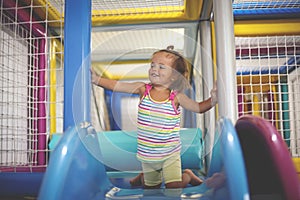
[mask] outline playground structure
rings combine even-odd
[[[64,132],[68,127],[90,120],[85,105],[74,111],[73,105],[62,108],[63,102],[74,102],[73,84],[78,84],[78,74],[90,73],[79,66],[90,65],[86,59],[89,54],[89,35],[91,31],[88,16],[74,16],[76,12],[72,10],[71,14],[63,16],[67,27],[63,27],[63,19],[59,12],[63,12],[63,4],[52,4],[48,2],[29,6],[40,16],[35,19],[26,10],[28,6],[22,5],[17,9],[13,2],[3,1],[1,9],[2,23],[6,30],[2,32],[3,56],[2,82],[3,94],[3,110],[2,127],[10,127],[1,129],[1,187],[5,192],[23,195],[36,195],[44,175],[45,169],[49,167],[47,141],[55,137],[54,134]],[[235,46],[237,71],[228,69],[228,74],[237,75],[237,85],[224,80],[225,86],[218,87],[231,92],[225,95],[221,94],[221,99],[225,101],[219,107],[221,116],[227,116],[234,121],[236,117],[231,107],[239,106],[239,115],[251,114],[256,115],[261,115],[272,122],[276,127],[288,146],[292,156],[297,160],[299,148],[299,127],[299,104],[296,100],[299,94],[299,37],[298,22],[299,4],[285,3],[290,6],[280,10],[265,8],[266,13],[252,13],[251,9],[241,12],[242,2],[234,4],[234,15],[237,20],[235,26],[235,41],[242,41]],[[214,45],[220,46],[220,40],[212,38],[212,42],[204,40],[207,29],[202,28],[207,26],[211,28],[217,39],[221,33],[222,24],[211,26],[210,21],[200,23],[201,38],[201,50],[197,44],[192,54],[182,52],[187,55],[196,54],[199,58],[193,59],[193,66],[211,66],[210,70],[198,69],[194,78],[195,90],[203,90],[203,94],[195,92],[197,98],[205,98],[213,81],[213,65],[212,60],[216,60],[218,67],[220,62],[230,67],[233,59],[229,62],[218,57],[234,58],[233,54],[229,56],[226,52],[216,52]],[[285,22],[272,20],[265,24],[253,23],[251,27],[265,25],[267,28],[255,32],[247,29],[247,35],[255,35],[254,39],[257,43],[243,35],[243,24],[239,23],[238,19],[243,19],[243,14],[250,19],[258,16],[273,17],[286,9],[290,12]],[[115,20],[123,24],[129,23],[133,19],[118,17],[104,18],[101,22],[94,16],[104,13],[93,11],[91,16],[93,27],[99,26],[100,31],[93,34],[92,38],[110,29],[115,33],[118,28],[111,28],[107,25],[101,30],[101,23],[105,24]],[[214,130],[214,113],[210,113],[202,118],[186,115],[185,123],[192,121],[203,130]],[[190,19],[185,15],[173,18],[173,15],[165,15],[165,23],[178,20],[195,20],[200,16],[188,10]],[[102,113],[92,113],[92,124],[98,127],[97,132],[105,130]],[[219,158],[215,159],[209,155],[205,163],[209,169],[215,168],[213,162],[227,162]],[[16,191],[15,180],[21,185],[28,185],[28,181],[35,184],[23,190]],[[149,20],[161,22],[161,13],[155,17],[144,15],[145,24]],[[197,191],[200,195],[204,190],[200,188],[188,188],[181,195]],[[86,97],[92,96],[88,89],[88,80],[86,85],[76,85],[87,93]],[[104,61],[93,63],[103,70],[103,63],[110,63],[109,57]],[[186,30],[191,31],[198,26],[198,22],[191,22]],[[210,1],[204,1],[202,10],[208,10]],[[83,22],[80,30],[75,29],[78,19]],[[76,56],[76,49],[83,49],[83,56]],[[210,59],[206,59],[210,47],[213,52]],[[96,98],[91,110],[95,111],[97,100],[101,98]],[[77,31],[84,37],[80,39],[73,33]],[[82,9],[88,13],[88,4],[84,4]],[[28,79],[21,79],[23,73],[28,73]],[[32,57],[26,56],[27,49],[30,49]],[[173,5],[176,11],[184,5]],[[228,102],[236,96],[241,97],[236,101]],[[78,66],[80,73],[75,69],[66,66]],[[201,76],[207,78],[205,83],[201,83]],[[12,94],[16,94],[14,100],[9,104]],[[21,94],[29,94],[29,101]],[[48,20],[42,21],[43,13],[48,13],[44,16]],[[232,86],[239,87],[238,91],[232,90]],[[215,15],[220,7],[215,6]],[[24,63],[29,66],[24,72]],[[66,195],[72,194],[67,192],[57,194]],[[65,28],[65,39],[61,34]],[[215,24],[220,19],[215,16]],[[85,113],[84,117],[75,113]],[[192,2],[187,8],[196,5]],[[246,39],[252,42],[243,44]],[[227,186],[226,192],[233,187]],[[77,9],[71,6],[65,9]],[[211,47],[206,43],[215,43]],[[138,195],[142,194],[142,190],[138,190]],[[65,90],[62,96],[62,85]],[[8,90],[13,87],[19,90]],[[22,45],[28,41],[27,47]],[[94,45],[95,53],[99,53]],[[108,68],[107,76],[111,75]],[[17,110],[17,116],[12,114]],[[194,124],[184,124],[190,127]],[[21,38],[28,38],[24,42]],[[204,124],[197,124],[202,120]],[[92,2],[93,7],[98,5]],[[171,24],[170,28],[177,27]],[[278,33],[276,28],[281,27]],[[267,31],[269,27],[276,26]],[[11,140],[12,135],[17,136]],[[274,40],[271,35],[276,35]],[[18,56],[14,61],[13,56]],[[111,63],[111,66],[119,64]],[[224,77],[218,77],[219,81]],[[240,195],[236,194],[232,199]],[[90,102],[86,99],[81,101]],[[248,61],[249,66],[244,63]],[[88,160],[91,156],[87,154]],[[249,195],[246,190],[244,194]],[[204,11],[200,14],[205,15]],[[51,9],[47,10],[49,5]]]

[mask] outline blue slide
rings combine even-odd
[[[51,154],[50,160],[40,189],[38,199],[82,199],[86,200],[103,199],[233,199],[231,200],[249,199],[247,179],[242,152],[236,132],[230,120],[223,118],[218,121],[214,139],[215,138],[208,174],[203,178],[217,183],[218,187],[209,186],[204,183],[198,186],[192,186],[181,189],[168,189],[164,188],[152,190],[145,190],[141,188],[133,188],[123,187],[118,183],[123,182],[129,171],[121,171],[115,168],[115,163],[119,163],[120,166],[124,165],[126,170],[130,170],[130,162],[123,164],[113,152],[114,158],[110,155],[113,165],[107,166],[107,157],[103,151],[107,151],[101,146],[102,140],[91,125],[85,122],[78,126],[68,129],[60,138],[54,150]],[[187,156],[199,154],[199,149],[195,148],[193,142],[189,142],[183,146],[190,145],[182,155],[184,162],[188,161]],[[202,167],[201,160],[194,160],[193,156],[191,158],[192,162],[185,165],[189,166],[196,162],[195,166]],[[104,143],[111,143],[118,149],[128,148],[128,145],[118,148],[114,142],[113,137]],[[222,181],[218,181],[216,174],[223,177]],[[137,170],[134,161],[131,168]],[[123,154],[119,159],[125,159]],[[128,153],[129,157],[135,154]],[[110,174],[118,174],[116,177]],[[135,145],[133,142],[131,146]]]

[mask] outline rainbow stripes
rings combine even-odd
[[[179,134],[180,126],[180,122],[181,114],[180,109],[174,109],[173,102],[172,98],[159,102],[152,100],[150,96],[150,92],[151,86],[150,87],[146,87],[146,91],[144,97],[141,101],[139,105],[138,114],[138,144],[137,157],[139,160],[148,162],[151,161],[161,161],[167,158],[177,152],[180,152],[181,148],[181,143]],[[170,97],[175,95],[171,93]]]

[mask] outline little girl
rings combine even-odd
[[[152,56],[150,68],[148,72],[150,83],[136,82],[121,82],[100,77],[92,70],[92,82],[97,85],[113,91],[139,94],[140,100],[138,107],[137,134],[137,158],[141,161],[143,172],[129,182],[133,185],[142,185],[146,188],[152,189],[155,188],[160,188],[163,180],[165,184],[166,188],[185,188],[188,184],[195,185],[202,184],[202,180],[198,177],[189,169],[184,170],[182,174],[180,152],[181,148],[181,144],[179,132],[180,130],[181,107],[196,113],[204,113],[213,107],[217,102],[216,87],[211,92],[211,97],[205,101],[197,102],[191,99],[182,92],[189,87],[188,79],[188,69],[186,61],[179,53],[173,50],[173,46],[169,46],[168,48],[157,51]]]

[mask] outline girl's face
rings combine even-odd
[[[168,88],[171,84],[173,81],[173,73],[174,69],[171,67],[173,64],[174,60],[174,56],[166,52],[159,52],[154,55],[153,54],[151,65],[148,73],[150,82],[155,85],[160,85]]]

